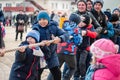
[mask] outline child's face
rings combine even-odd
[[[83,27],[87,25],[85,23],[81,21],[78,25],[81,29]]]
[[[35,39],[31,37],[29,37],[28,36],[27,41],[29,44],[33,44],[36,43]]]
[[[48,25],[48,20],[47,19],[43,19],[43,18],[38,21],[38,22],[40,26],[45,27]]]

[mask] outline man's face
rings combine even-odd
[[[79,11],[81,12],[85,12],[86,10],[86,4],[83,2],[79,2],[77,6]]]
[[[102,8],[102,5],[99,3],[95,3],[94,8],[97,12],[100,12]]]
[[[38,21],[38,22],[41,27],[46,27],[48,24],[48,20],[43,18]]]

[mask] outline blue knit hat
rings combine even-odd
[[[26,38],[27,39],[29,37],[31,37],[35,39],[37,43],[38,42],[40,41],[40,33],[39,32],[35,30],[32,30],[28,32]]]
[[[49,23],[50,19],[50,18],[47,12],[42,11],[42,12],[39,13],[37,17],[37,21],[38,21],[43,18],[44,19],[48,20]]]

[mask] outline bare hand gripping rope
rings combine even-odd
[[[44,45],[49,43],[49,44],[54,42],[54,40],[50,40],[46,42],[42,42],[33,44],[31,44],[23,47],[27,47],[25,48],[30,47],[34,47]],[[11,49],[5,50],[5,54],[6,53],[14,51],[19,50],[22,46],[19,47]]]

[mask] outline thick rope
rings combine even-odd
[[[45,45],[49,43],[49,44],[54,42],[54,40],[50,40],[46,42],[43,42],[32,44],[25,46],[24,45],[25,48],[30,47],[34,47],[38,46]],[[16,48],[5,50],[5,53],[12,52],[18,50],[22,47],[24,46],[21,46]]]

